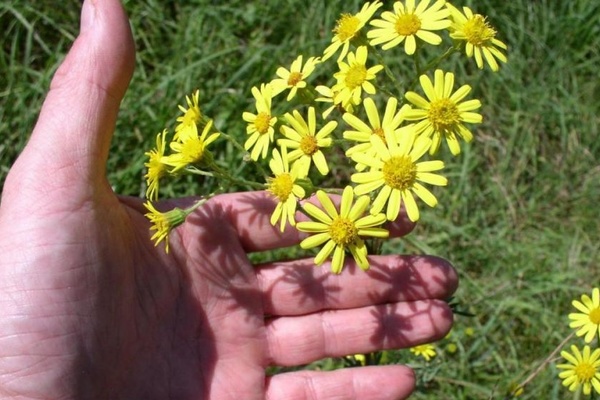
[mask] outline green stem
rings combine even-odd
[[[415,56],[415,67],[417,71],[417,76],[413,79],[408,87],[407,91],[412,91],[416,85],[419,80],[420,76],[437,67],[438,67],[441,62],[459,50],[458,44],[457,46],[453,46],[449,48],[440,56],[432,60],[425,65],[422,69]]]
[[[219,130],[217,130],[221,136],[231,143],[231,144],[243,154],[247,153],[246,149],[233,137],[230,135]],[[260,163],[253,161],[260,174],[265,178],[269,176],[264,169]]]
[[[403,88],[401,84],[394,74],[388,66],[379,50],[375,47],[369,45],[369,51],[372,51],[375,55],[379,64],[383,66],[386,74],[393,84],[398,93],[403,93]],[[392,97],[398,97],[390,91],[385,88],[380,88],[381,91]]]
[[[252,189],[263,190],[266,188],[266,185],[261,183],[246,180],[246,179],[237,178],[231,175],[225,170],[220,167],[214,163],[211,166],[214,171],[215,177],[226,180],[232,184],[235,184],[252,188]]]

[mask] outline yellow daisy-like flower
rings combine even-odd
[[[434,345],[430,344],[423,344],[410,348],[410,352],[417,356],[423,357],[426,361],[429,361],[437,355],[436,349]]]
[[[333,31],[334,35],[332,39],[332,43],[325,49],[322,60],[324,61],[330,58],[341,46],[342,50],[337,61],[341,61],[346,55],[348,53],[351,40],[355,38],[363,27],[371,18],[378,8],[380,8],[383,4],[377,0],[371,3],[366,2],[358,13],[354,14],[342,14],[336,23],[336,26]]]
[[[388,11],[382,13],[381,18],[369,22],[374,28],[368,32],[367,36],[372,46],[383,44],[382,49],[386,50],[401,44],[404,40],[404,47],[406,54],[411,55],[416,52],[416,37],[432,45],[439,45],[443,40],[438,34],[431,32],[448,28],[452,22],[448,19],[450,12],[445,6],[445,0],[438,0],[429,8],[430,0],[420,0],[415,8],[415,0],[406,0],[405,3],[397,0],[393,6],[394,12]]]
[[[196,90],[191,97],[186,96],[187,110],[183,105],[178,105],[179,109],[184,114],[175,120],[179,123],[176,127],[175,131],[174,140],[179,140],[179,132],[187,129],[192,125],[198,124],[200,122],[202,115],[199,106],[199,90]]]
[[[152,224],[150,231],[156,231],[151,238],[157,247],[160,242],[165,241],[165,252],[169,253],[169,235],[172,230],[183,223],[189,213],[188,211],[176,208],[166,212],[159,212],[148,200],[144,205],[149,212],[145,214]]]
[[[403,129],[399,139],[389,132],[386,136],[385,141],[376,135],[371,135],[371,141],[376,153],[376,157],[371,156],[360,153],[353,156],[353,160],[366,165],[371,169],[367,172],[354,173],[351,177],[352,182],[357,183],[355,190],[356,195],[366,194],[380,189],[372,205],[371,213],[376,214],[382,211],[387,202],[386,216],[388,220],[395,220],[399,214],[401,203],[404,203],[408,217],[412,221],[417,221],[420,215],[413,193],[431,207],[437,206],[437,200],[434,195],[419,182],[440,186],[447,186],[447,178],[431,172],[444,169],[444,163],[439,160],[417,162],[427,151],[430,146],[431,140],[423,136],[417,136],[412,128]]]
[[[507,45],[496,38],[497,31],[487,22],[485,17],[479,14],[474,14],[470,8],[465,6],[463,8],[464,13],[448,3],[446,5],[450,12],[452,23],[450,27],[450,36],[454,39],[466,42],[465,49],[467,57],[474,57],[477,65],[479,69],[483,69],[485,60],[493,71],[499,71],[499,66],[496,59],[504,63],[507,63],[507,56],[499,49],[507,50]]]
[[[384,68],[381,64],[368,68],[366,66],[368,52],[366,46],[359,46],[355,53],[349,52],[347,58],[347,62],[338,62],[340,71],[334,74],[337,82],[331,89],[338,94],[334,97],[334,103],[339,104],[346,104],[351,103],[357,105],[361,103],[362,90],[371,95],[376,93],[376,89],[369,81],[375,79],[377,73]]]
[[[284,231],[286,222],[293,226],[295,225],[295,216],[297,205],[297,200],[305,197],[305,190],[296,183],[298,176],[297,169],[293,167],[290,172],[289,161],[286,148],[283,146],[281,155],[277,149],[273,150],[271,159],[269,163],[270,168],[274,175],[272,178],[267,178],[268,184],[267,190],[279,201],[270,219],[271,223],[274,227],[279,219],[280,222],[280,231]]]
[[[314,89],[322,96],[316,98],[315,101],[320,102],[331,103],[331,106],[325,110],[322,114],[323,119],[326,119],[335,108],[338,108],[342,114],[347,112],[352,113],[355,105],[351,103],[351,101],[344,104],[339,103],[335,103],[338,92],[334,92],[331,88],[323,85],[319,85]]]
[[[591,299],[587,294],[581,295],[581,301],[574,300],[571,305],[581,312],[579,313],[571,313],[567,316],[571,321],[569,326],[576,329],[576,335],[581,337],[585,335],[584,341],[589,344],[597,335],[600,339],[600,288],[593,288]]]
[[[311,57],[307,59],[305,64],[302,67],[303,56],[299,55],[291,65],[290,70],[288,70],[283,67],[277,69],[276,73],[279,78],[272,80],[271,83],[273,90],[273,96],[276,96],[286,89],[290,89],[286,100],[289,101],[296,95],[298,88],[304,88],[307,86],[305,79],[311,75],[315,69],[316,65],[320,63],[320,59],[315,57]]]
[[[173,173],[177,172],[191,164],[196,164],[200,163],[206,159],[208,152],[207,147],[219,137],[219,133],[215,132],[211,133],[212,125],[212,120],[209,120],[203,130],[202,134],[198,136],[198,132],[196,124],[191,125],[185,129],[179,132],[179,141],[175,141],[171,142],[170,147],[174,153],[161,158],[161,162],[174,168],[170,171]]]
[[[330,147],[332,143],[332,139],[330,135],[337,126],[337,122],[331,120],[317,132],[316,129],[316,116],[314,107],[310,107],[308,111],[308,123],[297,110],[293,110],[293,114],[287,113],[284,117],[289,125],[281,125],[281,132],[286,138],[277,140],[279,145],[293,149],[289,154],[289,160],[298,166],[298,175],[303,178],[308,175],[311,164],[314,163],[317,169],[322,175],[326,175],[330,171],[324,155],[321,149],[326,147]]]
[[[398,100],[393,97],[389,97],[382,121],[374,101],[371,97],[364,100],[364,106],[370,126],[355,115],[348,113],[343,115],[343,120],[355,130],[345,130],[343,134],[344,139],[359,142],[347,150],[345,154],[351,158],[353,154],[364,153],[368,156],[374,156],[376,152],[371,143],[370,138],[373,134],[380,137],[385,141],[386,132],[395,135],[400,125],[404,120],[404,112],[411,107],[405,104],[400,110],[397,110]],[[367,167],[363,164],[357,164],[357,170],[362,171]]]
[[[600,395],[600,349],[596,349],[592,352],[589,346],[585,345],[582,353],[576,346],[571,345],[571,353],[565,351],[561,351],[561,356],[569,363],[557,365],[557,368],[565,370],[559,373],[559,377],[563,380],[563,385],[573,392],[582,387],[584,395],[590,395],[593,387],[596,392]]]
[[[304,250],[325,244],[314,258],[315,265],[320,265],[333,253],[331,264],[332,272],[337,274],[341,272],[344,265],[345,253],[347,249],[361,269],[365,270],[369,268],[369,262],[367,258],[367,249],[362,237],[388,238],[389,234],[387,230],[379,227],[385,220],[385,216],[381,214],[371,215],[364,215],[369,206],[370,200],[368,196],[361,196],[354,201],[354,195],[351,187],[347,186],[344,190],[342,195],[339,212],[332,201],[324,191],[317,191],[316,196],[322,208],[308,202],[302,205],[303,210],[316,221],[307,221],[297,222],[296,227],[300,232],[307,232],[313,235],[303,240],[300,245]]]
[[[271,84],[262,84],[260,90],[256,87],[252,87],[252,93],[255,99],[256,103],[257,114],[253,114],[249,112],[244,112],[242,116],[243,120],[248,122],[247,133],[249,136],[244,145],[245,150],[252,150],[250,156],[255,162],[259,157],[266,158],[268,154],[269,147],[274,138],[274,126],[278,119],[271,115],[271,106],[273,93]]]
[[[167,165],[163,163],[162,159],[164,156],[166,145],[166,141],[165,139],[167,132],[166,128],[163,132],[158,134],[156,138],[156,148],[144,154],[148,157],[148,162],[144,164],[147,169],[145,177],[147,185],[146,197],[151,200],[156,200],[158,197],[160,179],[167,173]]]
[[[436,153],[439,148],[442,139],[444,136],[452,154],[456,155],[460,153],[459,137],[468,142],[472,141],[473,135],[462,123],[481,123],[483,119],[481,114],[473,112],[481,107],[481,102],[477,99],[462,101],[471,91],[470,85],[463,85],[453,93],[454,79],[454,74],[450,72],[445,73],[438,69],[434,76],[434,83],[425,75],[420,76],[420,83],[428,100],[414,92],[410,91],[405,94],[406,99],[418,107],[406,112],[405,119],[419,121],[416,125],[417,131],[428,137],[432,136],[432,143],[430,154]]]

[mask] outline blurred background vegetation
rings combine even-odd
[[[509,49],[509,62],[497,73],[477,71],[472,61],[458,55],[443,66],[457,72],[457,82],[473,85],[472,97],[482,99],[485,123],[473,128],[475,139],[459,157],[448,161],[449,188],[435,192],[441,202],[435,210],[423,210],[422,222],[408,238],[389,241],[384,249],[390,252],[429,253],[450,259],[460,273],[461,285],[455,299],[475,317],[457,316],[453,335],[438,345],[438,356],[427,363],[404,350],[385,353],[385,362],[411,363],[418,370],[419,386],[415,399],[503,399],[513,384],[523,381],[570,332],[567,319],[571,300],[599,285],[600,115],[600,3],[587,0],[558,1],[550,0],[499,0],[457,1],[452,4],[469,6],[488,17]],[[216,126],[243,139],[246,125],[241,119],[241,111],[254,110],[250,87],[272,79],[278,65],[288,66],[298,53],[319,55],[329,42],[332,29],[341,12],[357,12],[363,2],[343,0],[313,1],[297,0],[275,1],[147,0],[143,2],[125,1],[137,45],[136,71],[119,118],[108,167],[109,182],[119,194],[143,195],[143,153],[154,145],[156,132],[174,125],[178,107],[193,90],[200,89],[203,112],[214,118]],[[0,190],[11,164],[27,141],[53,74],[77,34],[80,3],[74,0],[57,1],[0,0],[0,152]],[[554,363],[550,363],[526,387],[521,399],[561,399],[569,396],[560,384]],[[165,186],[162,196],[205,193],[207,183],[191,178]],[[252,173],[252,167],[240,161],[240,155],[224,143],[219,153],[222,161],[234,166],[238,174]],[[339,368],[341,360],[324,360],[305,368]],[[331,184],[347,178],[343,170],[333,170]],[[445,348],[450,342],[457,346],[454,353]]]

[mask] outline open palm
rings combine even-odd
[[[11,170],[5,184],[0,211],[0,395],[8,398],[97,399],[393,399],[408,396],[414,384],[412,372],[404,366],[368,367],[329,372],[291,372],[268,377],[264,373],[269,365],[297,366],[325,357],[411,346],[442,337],[450,329],[452,315],[443,301],[456,288],[456,274],[445,261],[431,257],[372,256],[372,269],[366,274],[349,265],[340,276],[329,274],[327,267],[315,268],[310,260],[277,261],[253,267],[246,253],[294,245],[300,239],[290,229],[283,235],[267,222],[274,203],[262,191],[217,196],[196,212],[172,236],[170,254],[152,245],[140,199],[117,197],[106,182],[104,169],[117,112],[133,70],[133,45],[127,20],[117,0],[84,4],[81,34],[57,74],[29,143]],[[412,227],[398,222],[394,232],[401,234]],[[180,199],[169,204],[189,205],[192,200]]]

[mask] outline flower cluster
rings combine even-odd
[[[559,373],[559,377],[563,380],[563,385],[573,392],[581,390],[584,395],[590,395],[593,389],[598,395],[600,392],[600,288],[596,287],[592,291],[591,297],[586,294],[582,295],[580,300],[573,300],[572,305],[578,312],[571,313],[567,316],[571,321],[569,326],[575,329],[575,334],[579,337],[584,337],[585,344],[582,349],[575,345],[570,345],[570,351],[562,351],[561,355],[567,362],[556,366],[563,371]],[[596,346],[590,346],[589,344],[596,339]]]
[[[253,109],[241,113],[246,125],[246,138],[240,147],[257,166],[267,162],[271,173],[266,181],[253,186],[265,188],[276,204],[269,222],[281,230],[293,228],[311,235],[299,244],[304,249],[320,247],[314,259],[317,266],[330,259],[333,273],[342,272],[347,253],[361,269],[369,269],[368,241],[389,237],[385,224],[398,218],[403,208],[411,221],[420,219],[419,200],[432,208],[439,203],[430,186],[446,186],[448,181],[441,173],[445,166],[440,157],[440,148],[447,147],[454,156],[461,153],[461,142],[469,143],[473,138],[469,125],[482,123],[481,101],[469,98],[472,89],[468,84],[455,85],[455,74],[441,68],[441,63],[453,54],[464,51],[467,57],[474,57],[477,67],[482,68],[484,59],[493,71],[498,71],[499,62],[506,62],[506,45],[496,37],[496,31],[484,17],[465,7],[460,10],[445,0],[414,0],[396,1],[388,11],[382,1],[364,2],[359,12],[342,14],[336,22],[330,42],[321,54],[296,54],[291,64],[278,67],[272,80],[255,85],[251,91],[254,101]],[[160,179],[165,176],[187,172],[216,175],[228,182],[240,181],[215,162],[207,147],[220,136],[230,137],[222,132],[218,132],[200,110],[196,91],[186,102],[169,146],[173,154],[165,155],[167,131],[158,134],[156,149],[147,153],[147,197],[154,202],[158,196]],[[332,170],[331,160],[333,153],[348,164],[346,186],[341,188],[318,188]],[[385,64],[385,56],[414,58],[415,71],[413,76],[399,76]],[[441,46],[445,37],[448,46],[437,58],[421,60],[428,54],[419,50],[426,46]],[[168,240],[168,234],[174,226],[164,223],[162,228],[154,224],[155,241]],[[158,221],[156,209],[149,207],[151,220]],[[391,54],[397,48],[403,48],[402,54]],[[327,75],[331,65],[337,72]]]

